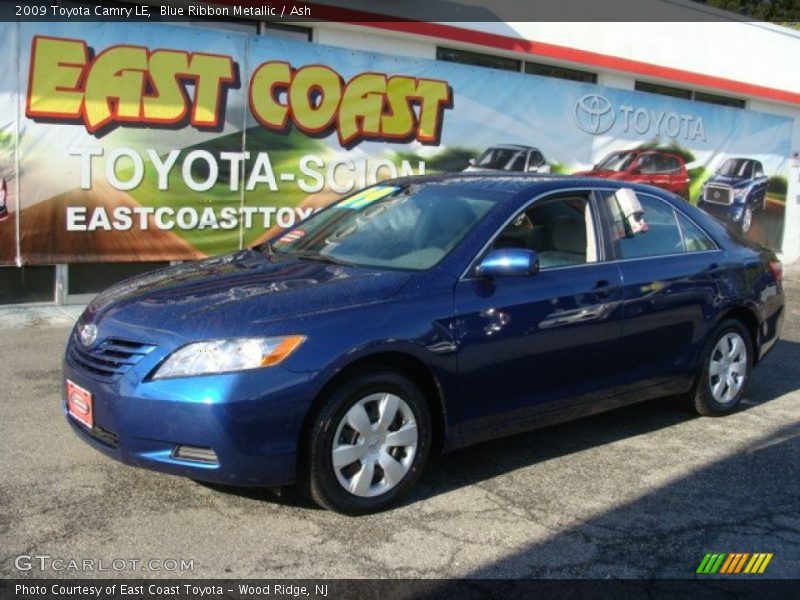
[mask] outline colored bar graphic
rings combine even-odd
[[[696,572],[702,574],[713,574],[717,572],[723,560],[727,555],[723,553],[707,553],[701,562]]]
[[[742,573],[747,574],[762,574],[773,557],[773,553],[706,553],[696,571],[699,574],[738,574]]]
[[[750,573],[754,574],[759,573],[763,573],[767,565],[770,561],[773,555],[772,553],[754,553],[750,561],[744,571],[746,573]]]

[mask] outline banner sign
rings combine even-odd
[[[215,255],[256,244],[335,199],[375,182],[403,175],[482,169],[591,174],[601,177],[650,183],[673,191],[775,249],[781,240],[792,119],[751,111],[538,76],[334,48],[315,44],[177,25],[122,23],[3,23],[0,49],[8,58],[0,68],[0,264],[183,260]]]

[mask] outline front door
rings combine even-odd
[[[541,198],[517,215],[496,237],[488,250],[506,247],[528,248],[536,252],[540,260],[540,273],[525,277],[480,278],[470,272],[456,285],[455,298],[459,351],[458,359],[460,380],[459,406],[463,432],[484,428],[487,432],[544,410],[557,408],[570,398],[589,401],[615,385],[624,364],[621,345],[621,279],[617,265],[603,261],[604,250],[598,242],[596,208],[589,191]]]

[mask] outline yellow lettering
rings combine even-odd
[[[381,132],[381,118],[387,87],[386,76],[382,74],[370,73],[364,73],[353,78],[348,84],[342,98],[338,121],[338,131],[342,144],[347,144],[362,134],[377,138]]]
[[[288,107],[279,103],[276,97],[276,89],[288,89],[291,82],[291,68],[289,64],[284,62],[267,62],[259,66],[251,78],[250,89],[250,103],[251,111],[256,119],[264,126],[272,129],[281,130],[285,128],[289,114]]]
[[[222,90],[224,85],[234,82],[234,66],[231,57],[206,54],[194,54],[191,61],[190,71],[196,78],[195,91],[191,123],[196,126],[218,126],[221,113]]]
[[[90,74],[87,79],[85,92],[84,111],[87,129],[92,133],[111,121],[139,121],[145,74],[148,65],[147,50],[142,47],[118,46],[107,49],[96,57],[92,64]]]
[[[177,73],[184,73],[189,71],[189,55],[185,52],[166,50],[157,50],[151,55],[149,63],[149,76],[153,94],[145,96],[143,100],[143,115],[145,121],[153,123],[177,123],[185,117],[187,110],[185,93],[177,77]]]
[[[42,117],[79,118],[83,102],[83,92],[79,87],[80,78],[88,59],[88,50],[84,41],[35,36],[32,43],[31,61],[26,109],[26,115],[30,117]]]
[[[289,90],[289,102],[294,120],[296,125],[305,132],[316,133],[323,131],[329,127],[335,118],[342,94],[340,77],[336,72],[325,66],[313,65],[299,69],[295,74]]]

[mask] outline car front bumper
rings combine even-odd
[[[733,223],[740,223],[743,217],[745,204],[736,204],[729,205],[710,202],[705,202],[702,196],[698,200],[698,207],[718,220]]]
[[[312,373],[294,373],[280,367],[275,367],[218,375],[142,381],[134,370],[113,381],[101,381],[71,361],[68,355],[63,364],[62,409],[68,422],[82,439],[108,456],[128,464],[209,482],[243,486],[278,486],[292,484],[296,479],[297,448],[303,421],[311,401],[310,384]],[[92,393],[94,426],[91,430],[69,414],[66,399],[67,379]],[[178,445],[214,450],[217,462],[204,462],[176,457]]]

